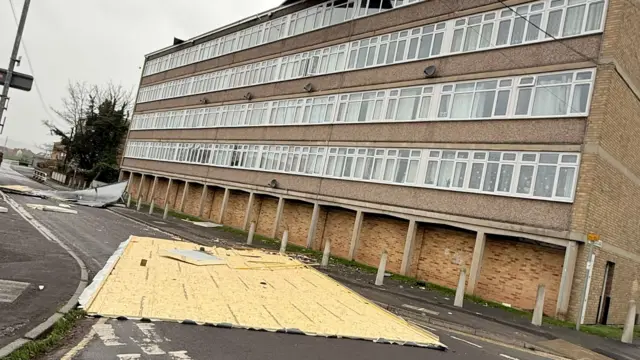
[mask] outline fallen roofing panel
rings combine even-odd
[[[201,248],[193,243],[132,236],[109,261],[107,266],[81,296],[80,304],[89,314],[113,317],[190,322],[219,326],[342,337],[445,349],[436,336],[411,324],[379,307],[311,267],[287,256],[255,250],[242,250],[213,247]],[[197,266],[160,255],[176,249],[197,251],[202,250],[226,262],[215,266]]]
[[[105,207],[115,203],[122,197],[127,185],[127,181],[112,184],[90,189],[71,191],[37,190],[27,186],[17,185],[10,185],[0,186],[0,190],[8,193],[12,193],[22,195],[73,202],[79,205],[94,207]]]

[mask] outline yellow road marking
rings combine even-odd
[[[92,327],[89,333],[76,345],[61,358],[61,360],[70,360],[82,350],[86,347],[96,334],[95,330]],[[104,324],[107,320],[106,318],[101,318],[96,324],[100,325]]]

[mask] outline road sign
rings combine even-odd
[[[14,71],[12,75],[10,87],[26,91],[30,91],[32,87],[34,77]],[[0,69],[0,85],[4,85],[5,79],[7,75],[7,69]]]
[[[600,236],[598,234],[592,233],[588,233],[587,236],[588,241],[593,242],[595,242],[600,240]]]

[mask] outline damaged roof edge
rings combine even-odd
[[[171,45],[161,49],[152,52],[145,55],[145,62],[147,58],[177,47],[186,43],[192,42],[211,35],[216,33],[242,24],[249,21],[261,18],[263,16],[273,12],[279,10],[285,9],[290,7],[307,1],[308,0],[285,0],[281,5],[271,9],[262,12],[256,15],[251,16],[240,20],[226,26],[216,29],[186,40],[181,44]]]

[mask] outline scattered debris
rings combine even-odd
[[[0,207],[0,213],[6,213],[8,212],[8,208],[4,207]]]
[[[0,186],[0,191],[26,196],[29,196],[62,201],[70,201],[80,205],[95,207],[106,207],[116,203],[122,196],[126,188],[128,182],[125,181],[90,189],[71,191],[36,190],[26,186],[16,185],[10,185]]]
[[[422,290],[426,290],[426,288],[424,287],[418,287]]]
[[[452,315],[452,312],[448,312],[448,315]]]
[[[226,264],[226,261],[216,256],[203,251],[183,249],[172,249],[168,250],[160,250],[160,256],[167,257],[182,261],[191,264],[200,266],[209,265],[219,265]]]
[[[160,221],[152,221],[155,223],[163,225],[167,223],[166,222]]]
[[[393,275],[391,273],[385,272],[384,275],[384,277],[390,277]]]
[[[203,222],[191,221],[192,224],[203,227],[210,228],[220,227],[224,225],[210,222]]]
[[[71,206],[67,204],[61,203],[57,205],[60,207],[67,208],[71,208]]]
[[[44,286],[43,285],[39,285],[38,288],[39,290],[43,290],[44,288]]]
[[[513,306],[511,304],[507,303],[501,303],[503,306],[511,308]]]
[[[39,204],[26,204],[30,209],[45,211],[63,213],[71,214],[75,214],[79,213],[75,210],[67,209],[61,207],[49,205]]]

